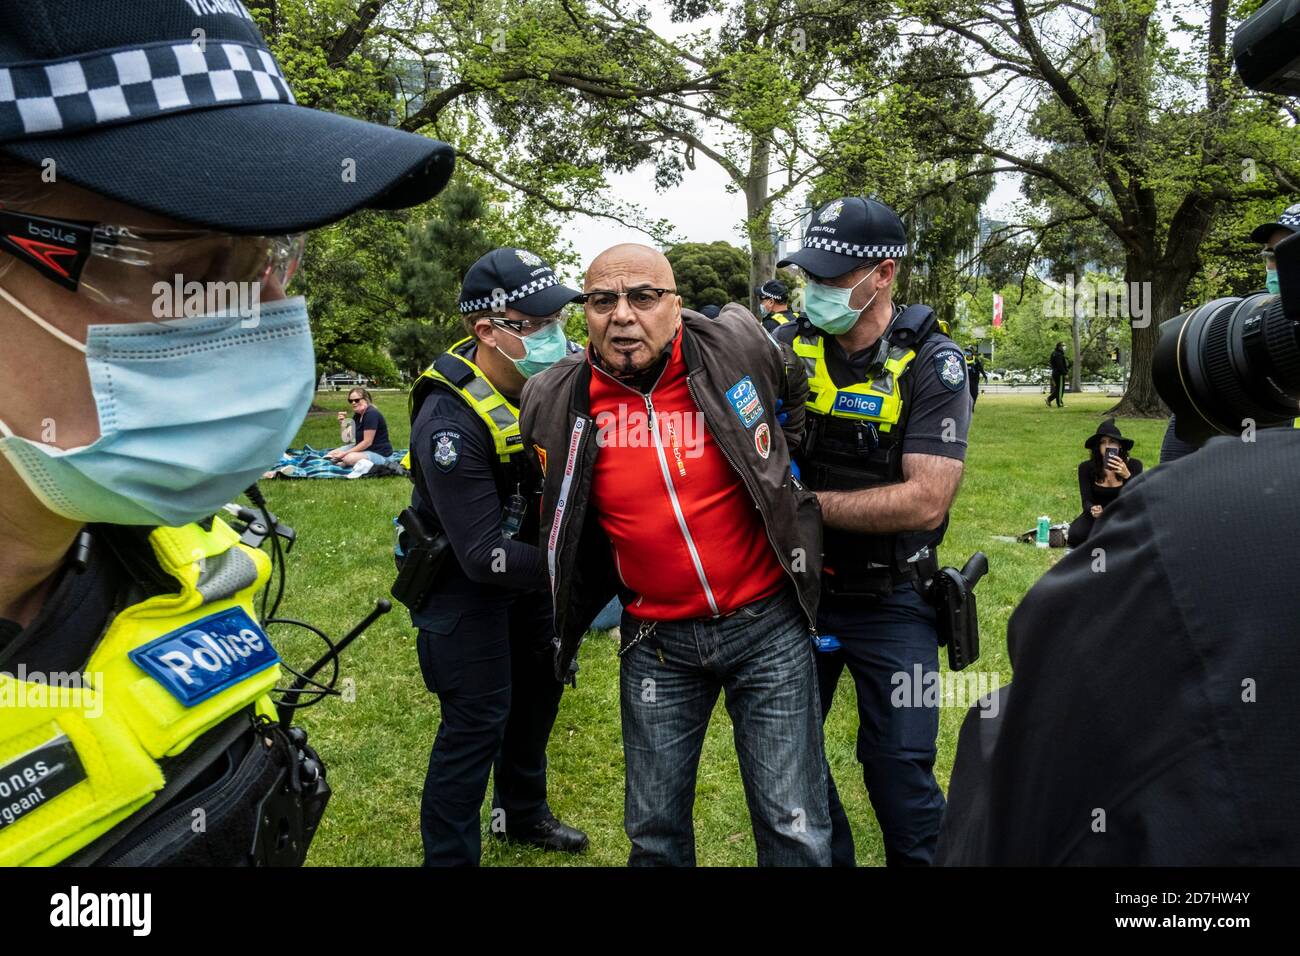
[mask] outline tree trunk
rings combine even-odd
[[[1143,328],[1132,324],[1143,319],[1130,319],[1132,336],[1130,352],[1131,359],[1128,386],[1122,399],[1108,414],[1131,417],[1165,417],[1170,413],[1156,390],[1152,378],[1152,362],[1155,344],[1159,336],[1159,327],[1162,322],[1180,313],[1191,275],[1164,269],[1138,268],[1127,271],[1126,280],[1132,290],[1135,283],[1147,283],[1141,287],[1149,290],[1149,319]]]
[[[757,315],[758,305],[755,289],[774,276],[776,265],[776,252],[771,243],[769,228],[771,208],[768,188],[770,165],[770,143],[765,136],[755,135],[752,139],[749,174],[744,185],[747,210],[747,224],[751,253],[751,269],[749,287],[750,310]]]
[[[1071,325],[1072,345],[1072,355],[1071,386],[1072,392],[1076,395],[1080,394],[1082,389],[1081,378],[1081,357],[1078,310],[1073,308]]]

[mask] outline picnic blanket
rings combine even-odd
[[[367,477],[406,476],[409,472],[400,464],[408,449],[398,449],[381,464],[375,464],[365,458],[352,467],[342,466],[323,457],[329,449],[315,449],[309,446],[296,449],[288,449],[274,467],[264,474],[262,478],[310,478],[314,479],[333,478],[353,479]]]

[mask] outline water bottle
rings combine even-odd
[[[1037,518],[1037,528],[1035,545],[1040,548],[1048,548],[1050,541],[1050,520],[1049,516],[1044,515]]]

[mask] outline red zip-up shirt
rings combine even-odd
[[[724,615],[773,593],[785,584],[785,573],[769,542],[759,512],[742,480],[714,441],[688,389],[679,331],[666,367],[647,396],[623,384],[593,364],[589,396],[598,445],[590,501],[612,546],[619,579],[638,596],[627,608],[634,616],[650,620],[673,620]]]

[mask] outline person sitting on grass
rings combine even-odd
[[[1083,511],[1070,525],[1066,539],[1071,547],[1077,547],[1086,541],[1092,530],[1095,521],[1116,498],[1126,483],[1142,471],[1142,461],[1128,456],[1135,440],[1123,437],[1111,417],[1099,424],[1097,431],[1085,441],[1085,447],[1091,451],[1091,457],[1078,465],[1078,477]]]
[[[326,458],[350,468],[363,459],[368,459],[375,465],[383,464],[393,453],[385,418],[372,403],[371,394],[365,388],[355,388],[349,392],[348,401],[353,408],[352,421],[354,426],[353,435],[361,437],[351,443],[345,444],[326,453]],[[341,426],[347,419],[347,412],[340,411],[337,416]]]

